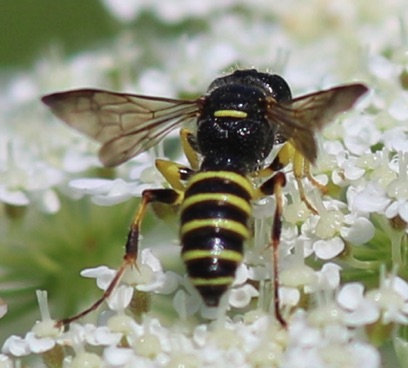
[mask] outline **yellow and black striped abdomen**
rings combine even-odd
[[[205,303],[209,306],[218,306],[221,297],[227,290],[234,280],[236,270],[243,258],[243,242],[251,235],[248,226],[248,221],[252,214],[251,201],[253,194],[253,186],[245,176],[231,171],[206,171],[195,174],[188,182],[183,202],[181,206],[181,227],[182,257],[186,265],[188,274],[193,284],[201,294]]]

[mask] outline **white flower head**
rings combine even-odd
[[[283,367],[303,368],[306,361],[308,365],[316,367],[341,366],[353,367],[357,368],[362,364],[369,364],[373,367],[380,367],[380,357],[378,351],[368,344],[360,341],[353,336],[347,328],[339,324],[331,324],[326,327],[319,328],[308,323],[303,313],[297,313],[289,330],[289,340],[288,348],[283,358]]]
[[[380,314],[374,303],[371,302],[364,297],[364,288],[362,284],[358,283],[351,283],[344,286],[339,292],[337,298],[339,304],[346,312],[344,318],[347,325],[354,326],[360,326],[372,323],[378,320]]]
[[[408,283],[404,280],[402,278],[391,275],[383,280],[382,283],[378,289],[370,290],[367,294],[367,299],[375,303],[376,306],[381,313],[383,323],[397,322],[396,323],[408,324]]]

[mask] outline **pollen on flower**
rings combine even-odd
[[[140,337],[133,342],[134,350],[138,355],[147,357],[151,359],[155,358],[162,350],[158,337],[152,334],[145,334]]]
[[[111,331],[115,332],[119,332],[125,334],[130,334],[132,331],[132,325],[135,321],[130,317],[122,314],[118,314],[113,316],[108,320],[107,325]]]
[[[54,320],[47,320],[45,321],[37,321],[35,325],[33,326],[32,330],[38,338],[45,337],[55,337],[61,334],[61,328],[56,327],[56,321]]]
[[[33,326],[32,331],[38,338],[55,337],[59,336],[62,332],[61,328],[56,326],[56,321],[51,318],[48,306],[48,300],[46,291],[37,290],[36,292],[40,311],[41,317],[41,321],[37,321],[35,325]]]
[[[102,365],[102,359],[97,354],[86,352],[82,352],[78,354],[73,358],[73,359],[70,366],[72,368],[100,368]]]
[[[136,272],[133,277],[136,284],[150,284],[154,279],[154,271],[148,266],[143,264],[139,266]]]
[[[317,276],[312,268],[303,264],[296,264],[296,263],[284,269],[280,274],[280,279],[283,285],[290,287],[294,287],[296,288],[301,286],[310,285],[314,285],[317,281]]]
[[[339,211],[328,211],[321,215],[319,220],[316,226],[316,230],[315,231],[317,236],[322,239],[327,239],[331,238],[339,232],[344,221],[344,215]]]
[[[209,340],[219,348],[219,349],[226,350],[239,346],[242,342],[239,337],[234,330],[226,326],[224,327],[216,328],[209,336]]]
[[[285,220],[292,224],[303,223],[310,215],[310,210],[308,209],[303,201],[299,201],[301,202],[296,202],[289,205],[285,207],[284,212],[284,216]]]
[[[265,342],[265,343],[261,345],[253,352],[249,355],[247,359],[250,366],[257,367],[263,367],[261,366],[270,367],[274,367],[279,365],[282,360],[283,354],[283,348],[277,344],[273,344]]]
[[[192,368],[199,367],[200,365],[200,361],[198,357],[192,354],[182,354],[174,353],[171,357],[166,366],[166,367],[171,368],[180,368],[178,367]]]

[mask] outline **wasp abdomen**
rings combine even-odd
[[[248,220],[252,214],[251,203],[253,188],[248,179],[243,175],[230,171],[206,171],[195,174],[188,183],[183,203],[181,207],[181,227],[182,257],[186,265],[188,274],[193,284],[201,294],[205,303],[209,306],[218,306],[221,297],[234,281],[236,270],[243,258],[243,242],[250,237],[250,231],[248,227]]]

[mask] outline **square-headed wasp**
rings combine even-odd
[[[42,101],[49,106],[54,114],[70,126],[101,143],[99,158],[105,166],[112,167],[124,162],[153,146],[172,130],[191,120],[196,122],[196,132],[181,129],[181,139],[184,151],[191,167],[187,167],[168,161],[156,160],[156,165],[172,189],[153,189],[145,190],[128,235],[124,260],[115,277],[101,299],[78,315],[62,320],[59,324],[68,324],[95,309],[107,298],[118,283],[126,268],[134,265],[137,260],[139,231],[148,203],[157,202],[180,206],[180,238],[182,246],[181,255],[186,265],[189,278],[208,306],[218,306],[220,299],[233,283],[236,270],[243,260],[243,244],[251,235],[249,224],[252,214],[252,201],[270,195],[276,195],[276,206],[271,233],[271,242],[273,258],[274,300],[276,318],[285,326],[285,321],[279,310],[278,285],[278,249],[281,229],[282,189],[286,180],[281,168],[292,160],[297,180],[308,173],[308,167],[315,162],[317,155],[315,132],[324,127],[336,114],[348,110],[367,89],[363,84],[344,85],[292,99],[290,88],[282,77],[252,70],[238,70],[211,83],[206,94],[194,100],[180,100],[110,92],[101,90],[85,89],[52,94],[44,97]],[[286,141],[282,151],[269,166],[264,163],[274,145]],[[257,176],[269,177],[258,187],[252,180]]]

